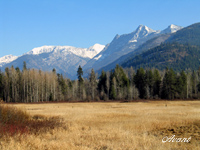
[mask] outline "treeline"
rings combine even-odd
[[[77,72],[78,79],[73,81],[65,77],[61,74],[56,73],[56,70],[54,69],[50,72],[45,72],[40,70],[30,69],[26,69],[26,64],[24,61],[24,66],[22,71],[18,68],[10,67],[12,68],[6,68],[4,72],[0,72],[0,98],[7,102],[37,102],[60,101],[84,101],[115,100],[130,101],[138,99],[195,99],[200,98],[200,70],[196,71],[188,71],[186,72],[182,71],[177,73],[172,69],[166,69],[165,71],[161,71],[154,69],[145,70],[141,68],[134,71],[132,67],[127,69],[124,69],[118,65],[117,65],[115,69],[109,72],[102,72],[98,78],[93,69],[92,69],[88,79],[83,79],[83,72],[80,65]]]

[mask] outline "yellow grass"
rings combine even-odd
[[[48,117],[53,116],[59,116],[64,119],[65,127],[50,130],[46,133],[42,133],[39,135],[34,135],[18,136],[2,139],[0,142],[0,149],[7,150],[33,150],[31,149],[49,150],[53,149],[58,150],[88,150],[92,149],[97,150],[122,150],[145,149],[149,150],[160,149],[171,149],[175,150],[182,149],[200,149],[200,141],[196,138],[200,137],[200,128],[189,133],[189,131],[180,132],[179,137],[183,138],[187,138],[193,134],[194,134],[190,143],[180,143],[174,142],[166,143],[162,143],[162,138],[171,134],[172,133],[167,134],[167,129],[177,129],[181,126],[188,126],[194,124],[195,121],[200,123],[200,101],[181,101],[169,102],[161,101],[159,102],[152,102],[144,103],[140,102],[136,103],[69,103],[47,104],[16,104],[15,106],[25,110],[32,115],[44,115]],[[163,136],[160,132],[165,130]]]

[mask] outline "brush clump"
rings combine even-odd
[[[61,118],[59,117],[46,117],[42,115],[36,115],[32,116],[25,111],[20,109],[13,106],[9,106],[5,104],[1,104],[0,107],[0,137],[7,136],[13,136],[17,134],[21,134],[19,135],[26,134],[39,134],[42,132],[46,132],[49,130],[62,126]]]

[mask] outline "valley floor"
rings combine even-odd
[[[58,150],[88,150],[92,149],[97,150],[111,150],[156,149],[171,149],[175,150],[182,149],[199,149],[200,145],[200,101],[149,101],[151,102],[123,103],[66,103],[44,104],[10,104],[25,110],[32,115],[59,116],[63,119],[65,126],[61,128],[57,128],[41,134],[37,135],[16,136],[8,139],[2,139],[0,142],[0,148],[6,150],[24,150],[31,149],[49,150],[53,149]],[[191,137],[190,143],[182,142],[167,142],[163,143],[162,141],[166,140],[166,136],[169,137],[173,136],[174,134],[176,138],[187,138]]]

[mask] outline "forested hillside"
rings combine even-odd
[[[78,80],[71,80],[66,78],[61,74],[57,74],[55,68],[50,72],[44,72],[40,70],[28,69],[26,68],[26,64],[24,61],[24,67],[22,71],[18,68],[10,67],[12,68],[6,68],[5,72],[0,72],[0,98],[7,102],[38,102],[61,101],[86,101],[113,100],[130,101],[140,99],[193,99],[200,98],[200,70],[196,71],[188,71],[186,72],[182,71],[177,73],[172,69],[167,69],[163,71],[160,71],[156,69],[146,70],[142,68],[138,69],[134,71],[132,67],[127,69],[123,69],[123,68],[117,65],[114,70],[107,72],[102,71],[102,72],[98,80],[93,68],[90,74],[89,79],[82,79],[83,73],[81,66],[80,65],[77,71]]]
[[[172,68],[176,71],[186,70],[189,69],[193,70],[197,70],[200,65],[200,60],[199,62],[200,54],[200,23],[196,23],[177,31],[177,32],[170,34],[163,35],[166,39],[162,40],[162,44],[155,47],[142,52],[142,53],[134,55],[130,55],[119,64],[123,67],[131,67],[131,66],[135,69],[142,67],[145,68],[156,68],[160,70],[162,70],[166,68],[167,67]],[[148,40],[150,41],[147,41],[147,45],[152,42],[152,40]]]
[[[199,61],[200,55],[200,47],[198,46],[186,45],[175,43],[165,43],[158,46],[132,58],[125,61],[122,65],[122,67],[131,67],[131,66],[135,69],[137,69],[141,67],[146,68],[156,68],[160,70],[164,70],[166,67],[171,68],[172,68],[176,71],[187,70],[187,69],[196,70],[199,68],[200,64],[200,59]]]
[[[185,44],[196,45],[200,46],[200,23],[196,23],[194,24],[193,24],[189,26],[178,31],[171,36],[170,37],[167,41],[166,39],[166,42],[177,42],[181,44]]]

